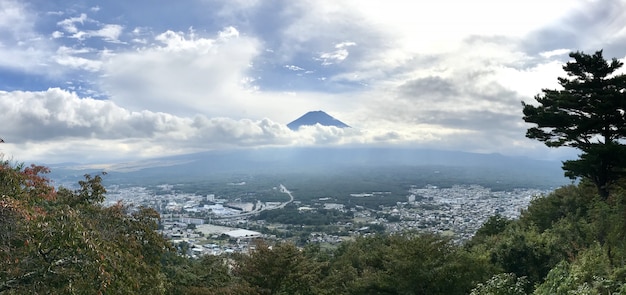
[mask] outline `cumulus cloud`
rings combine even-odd
[[[216,117],[211,118],[203,115],[185,116],[176,116],[168,113],[147,111],[131,111],[119,106],[114,102],[79,97],[75,94],[58,88],[54,88],[46,91],[34,92],[16,91],[10,92],[0,91],[0,109],[5,110],[0,120],[0,125],[13,127],[4,130],[2,135],[9,144],[4,145],[12,155],[21,156],[21,148],[29,147],[29,153],[43,157],[55,154],[57,158],[63,158],[60,154],[65,154],[67,149],[73,150],[92,149],[89,153],[119,154],[129,157],[151,157],[193,151],[239,147],[286,146],[300,145],[359,143],[372,141],[377,135],[369,136],[355,129],[343,129],[325,126],[307,126],[295,133],[284,125],[266,118],[257,120]]]
[[[267,119],[255,121],[247,119],[237,120],[229,118],[209,118],[202,116],[195,116],[192,125],[198,131],[195,135],[199,141],[204,142],[210,146],[217,147],[248,146],[260,146],[287,145],[291,144],[294,139],[294,134],[284,125],[279,124]]]
[[[74,93],[54,88],[46,91],[32,92],[24,91],[0,92],[0,107],[4,112],[0,120],[0,126],[13,126],[4,130],[2,135],[8,143],[2,146],[8,154],[22,158],[25,148],[28,147],[29,159],[46,161],[46,157],[67,160],[74,160],[68,150],[75,151],[84,150],[87,154],[80,156],[86,161],[105,155],[127,157],[154,157],[194,151],[229,148],[279,146],[340,145],[348,144],[395,143],[408,139],[418,139],[403,130],[364,130],[356,128],[339,128],[331,126],[304,126],[294,132],[285,125],[266,118],[258,120],[217,117],[209,117],[202,115],[178,116],[163,112],[141,111],[131,111],[119,106],[113,102],[80,97]]]
[[[246,73],[253,58],[259,51],[258,41],[247,37],[237,37],[232,28],[228,28],[215,38],[199,37],[192,31],[188,33],[169,31],[157,35],[153,40],[157,42],[133,51],[117,53],[106,60],[103,66],[103,78],[100,85],[118,105],[139,110],[149,105],[152,110],[173,112],[178,114],[203,113],[212,116],[225,116],[236,113],[240,107],[235,107],[241,95],[245,95],[247,77]]]
[[[89,35],[95,37],[100,37],[104,39],[106,41],[116,43],[116,42],[120,42],[119,38],[123,30],[123,26],[116,24],[106,24],[100,29],[93,31],[88,32]]]
[[[354,138],[359,138],[361,134],[358,130],[351,128],[340,128],[333,126],[323,126],[319,124],[311,126],[301,126],[298,130],[298,134],[301,135],[299,144],[304,145],[322,144],[325,145],[333,145],[350,143],[356,139]]]
[[[188,146],[201,142],[209,146],[281,144],[289,144],[292,134],[287,127],[267,119],[253,121],[248,119],[236,120],[228,118],[210,118],[200,115],[189,117],[180,117],[165,113],[148,111],[133,112],[118,106],[113,102],[79,97],[74,93],[55,88],[39,92],[0,92],[0,106],[5,112],[0,120],[0,124],[16,127],[4,131],[15,143],[61,140],[66,138],[109,139],[137,139],[158,140],[168,138],[168,142],[179,140],[188,141]]]
[[[12,142],[20,143],[31,141],[35,142],[53,140],[60,140],[67,137],[109,139],[122,138],[147,137],[158,131],[168,131],[162,123],[166,121],[170,123],[177,121],[163,114],[149,112],[137,113],[128,112],[111,102],[91,99],[81,99],[75,94],[56,88],[40,92],[0,92],[0,104],[5,112],[0,120],[4,126],[15,126],[5,131],[8,137],[12,137]],[[145,125],[141,122],[150,122]]]

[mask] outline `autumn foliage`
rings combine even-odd
[[[105,191],[100,174],[94,177],[88,175],[79,184],[80,188],[74,191],[64,188],[55,189],[44,175],[49,172],[46,167],[14,165],[6,161],[0,163],[0,294],[155,294],[164,293],[165,289],[160,260],[169,243],[156,231],[158,215],[154,210],[140,208],[136,209],[119,204],[109,207],[102,206]]]

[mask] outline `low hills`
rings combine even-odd
[[[488,187],[500,186],[513,187],[556,187],[567,183],[560,168],[561,163],[556,161],[541,161],[524,158],[510,157],[498,154],[484,154],[450,151],[404,148],[373,148],[369,147],[335,148],[302,148],[275,148],[215,151],[154,159],[130,163],[121,163],[107,166],[107,183],[138,183],[206,180],[219,175],[245,174],[252,175],[284,175],[288,178],[301,177],[331,176],[335,179],[352,179],[356,176],[365,178],[380,177],[398,182],[417,184],[423,182],[434,185],[442,185],[446,183],[461,184],[481,184]],[[74,182],[86,173],[92,173],[104,170],[99,166],[51,165],[53,177],[58,182]]]

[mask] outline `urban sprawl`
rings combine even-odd
[[[277,241],[296,241],[300,243],[318,243],[332,246],[357,236],[372,234],[377,229],[391,234],[408,231],[425,231],[449,236],[456,241],[468,240],[488,218],[496,214],[510,219],[517,218],[533,198],[547,194],[548,190],[530,189],[517,189],[510,191],[494,191],[478,185],[454,186],[450,188],[440,188],[435,186],[413,187],[407,191],[406,202],[397,202],[395,206],[384,206],[374,209],[358,206],[346,206],[325,197],[304,204],[282,184],[272,188],[285,194],[285,202],[243,202],[212,194],[202,195],[179,193],[173,190],[171,185],[160,185],[158,195],[154,190],[143,187],[122,188],[115,186],[108,188],[107,200],[109,204],[121,201],[125,204],[154,208],[161,214],[159,230],[185,254],[192,257],[239,252],[246,253],[255,245],[251,241],[258,238]],[[304,232],[305,225],[289,225],[272,223],[256,218],[262,211],[282,209],[287,206],[295,207],[302,213],[318,210],[337,210],[342,213],[349,213],[353,220],[334,223],[329,233],[328,227],[308,226]],[[367,198],[385,194],[384,192],[352,193],[350,198]]]

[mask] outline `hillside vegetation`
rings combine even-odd
[[[255,251],[248,256],[234,256],[227,262],[218,257],[207,257],[197,260],[189,260],[176,256],[170,258],[163,268],[171,282],[170,294],[490,294],[621,294],[626,291],[626,192],[620,186],[607,202],[598,196],[594,186],[586,183],[564,187],[547,196],[535,199],[519,220],[509,220],[496,215],[483,225],[472,240],[463,245],[458,245],[442,237],[423,233],[406,233],[402,235],[374,235],[343,243],[335,250],[324,250],[313,245],[301,250],[290,244],[273,245],[271,249],[260,241]]]
[[[580,185],[563,187],[547,196],[536,198],[518,220],[509,220],[495,215],[479,229],[473,239],[462,245],[455,244],[443,237],[421,233],[407,233],[400,235],[374,235],[343,243],[336,249],[325,250],[315,246],[299,249],[291,244],[268,245],[259,241],[251,254],[225,257],[207,256],[196,260],[179,256],[156,231],[158,215],[151,210],[127,207],[121,204],[111,207],[101,206],[105,191],[98,176],[85,178],[79,190],[54,189],[41,174],[47,169],[37,166],[23,167],[4,162],[0,167],[0,293],[7,294],[448,294],[601,294],[626,292],[626,193],[621,182],[615,183],[607,200],[599,196],[593,184],[583,181]]]

